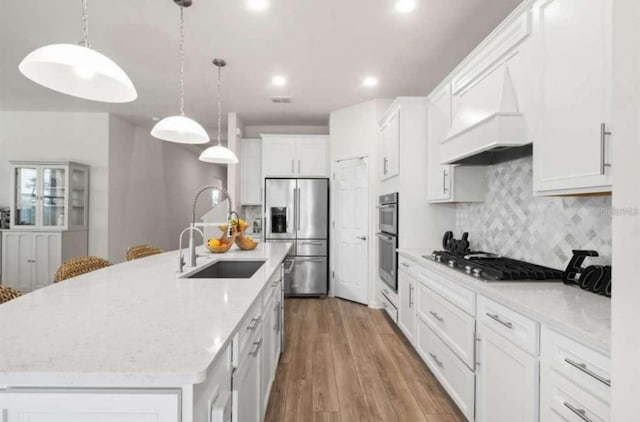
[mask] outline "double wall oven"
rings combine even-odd
[[[379,196],[378,211],[378,227],[379,231],[377,235],[378,239],[379,266],[378,270],[379,276],[385,284],[389,286],[394,292],[397,292],[398,281],[397,277],[398,253],[397,255],[398,239],[399,197],[397,192]]]

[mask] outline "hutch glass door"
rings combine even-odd
[[[43,167],[42,172],[42,226],[47,227],[65,227],[66,181],[66,172],[64,168]]]
[[[37,168],[24,168],[20,167],[15,169],[15,205],[14,226],[34,226],[38,223],[36,222],[38,193],[37,188]]]

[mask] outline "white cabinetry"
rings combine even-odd
[[[406,271],[401,267],[398,273],[398,296],[399,300],[398,317],[398,326],[412,344],[414,341],[416,326],[415,290],[417,281]],[[409,264],[403,263],[401,263],[407,265]]]
[[[609,132],[612,119],[612,0],[545,0],[537,2],[534,8],[535,64],[539,72],[538,115],[535,122],[534,167],[534,189],[537,193],[553,195],[561,194],[605,192],[611,191],[611,161]]]
[[[10,389],[5,391],[0,390],[0,414],[3,422],[22,422],[26,421],[43,422],[95,422],[116,421],[139,422],[174,422],[182,420],[180,412],[180,395],[179,390],[125,390],[121,391],[107,390],[54,390]]]
[[[24,230],[4,230],[2,234],[2,284],[13,287],[23,292],[28,292],[48,285],[53,282],[55,273],[63,261],[70,258],[87,254],[87,231],[46,231]]]
[[[477,341],[476,358],[477,362],[476,375],[476,421],[481,422],[513,421],[534,422],[538,420],[538,362],[536,358],[514,344],[509,340],[497,333],[483,322],[479,321],[476,329]],[[512,322],[502,319],[500,324],[505,324],[506,329]]]
[[[400,107],[395,107],[384,119],[380,126],[380,154],[381,158],[380,167],[381,173],[380,176],[382,181],[399,174],[400,138]]]
[[[328,177],[329,173],[328,158],[328,136],[324,135],[262,135],[263,142],[262,157],[262,173],[264,177]]]
[[[427,106],[427,134],[428,138],[427,175],[427,200],[432,203],[453,202],[484,202],[487,186],[486,175],[486,166],[469,166],[441,165],[441,159],[440,146],[451,127],[452,119],[452,101],[450,84],[446,83],[443,87],[429,95]]]
[[[262,143],[261,139],[241,139],[240,144],[240,168],[241,194],[240,203],[243,205],[262,205]]]

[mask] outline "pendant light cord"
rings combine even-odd
[[[222,87],[221,82],[221,71],[222,69],[220,65],[218,68],[217,95],[218,110],[217,123],[217,138],[218,146],[221,146],[221,121],[222,117],[221,104],[221,91]]]
[[[185,115],[184,110],[184,7],[180,6],[180,60],[180,113],[183,117]]]
[[[83,45],[88,48],[90,48],[89,39],[89,33],[88,10],[88,1],[86,0],[81,0],[82,2],[83,14],[82,13],[83,33],[84,39],[83,41]]]

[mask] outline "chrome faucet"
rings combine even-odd
[[[194,199],[192,206],[192,220],[190,226],[183,230],[180,235],[179,242],[179,266],[178,271],[182,273],[185,263],[182,248],[182,241],[184,233],[188,231],[189,233],[189,267],[196,267],[196,257],[197,259],[196,248],[194,238],[194,232],[199,232],[204,242],[205,241],[204,234],[195,224],[196,216],[196,208],[198,200],[201,194],[209,190],[221,192],[226,197],[220,201],[228,200],[227,216],[228,226],[228,233],[231,234],[231,217],[234,213],[238,219],[238,214],[233,209],[232,204],[232,200],[227,190],[221,187],[215,186],[206,186],[198,191]]]

